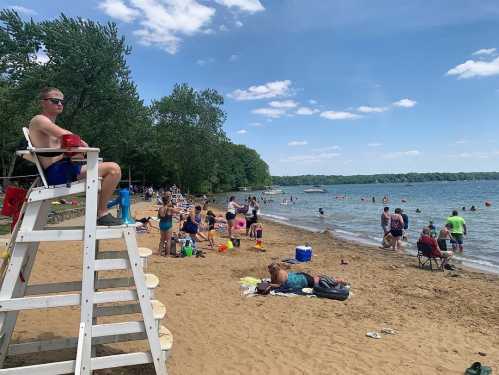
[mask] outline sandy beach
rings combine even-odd
[[[460,374],[475,361],[491,366],[494,372],[499,372],[499,276],[461,269],[454,272],[433,272],[419,269],[417,258],[343,241],[326,234],[317,234],[266,221],[264,231],[265,253],[253,250],[254,240],[241,240],[241,248],[225,253],[207,250],[205,258],[165,258],[154,255],[150,261],[148,271],[159,276],[160,284],[154,295],[167,306],[166,325],[174,335],[174,347],[167,364],[170,375],[204,374],[432,374]],[[343,302],[317,298],[266,296],[245,297],[240,294],[239,278],[247,276],[267,277],[266,265],[273,261],[294,256],[295,247],[310,241],[314,252],[313,262],[292,266],[292,270],[301,270],[315,274],[326,274],[346,278],[352,285],[352,297]],[[81,274],[81,243],[65,243],[41,245],[31,282],[78,280]],[[22,341],[66,335],[76,335],[79,315],[77,308],[21,312],[14,338]],[[153,374],[152,366],[105,370],[102,374]],[[159,234],[155,231],[138,235],[139,245],[156,250]],[[385,327],[397,330],[396,335],[383,335],[380,340],[366,337],[368,331],[379,331]],[[124,249],[120,241],[103,241],[102,249]],[[133,207],[139,215],[154,207],[149,203],[140,203]],[[71,353],[58,352],[46,357],[51,359],[71,357]],[[41,354],[23,360],[41,359]],[[118,344],[106,350],[120,350]],[[340,265],[342,258],[349,265]],[[226,240],[217,238],[219,243]]]

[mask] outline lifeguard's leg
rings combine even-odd
[[[118,184],[121,179],[121,170],[119,165],[113,162],[104,162],[98,165],[98,171],[99,177],[102,177],[101,190],[99,197],[97,212],[98,217],[104,216],[108,211],[107,207],[107,203],[111,198]],[[80,177],[86,177],[86,166],[83,166],[81,170]]]

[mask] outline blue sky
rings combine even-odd
[[[39,1],[0,0],[2,7],[14,7],[24,16],[39,20],[57,17],[60,12],[102,22],[114,21],[133,49],[128,61],[141,96],[146,103],[170,93],[174,83],[185,82],[198,89],[214,88],[224,95],[227,114],[226,133],[236,143],[244,144],[257,150],[275,175],[318,174],[356,174],[446,171],[486,171],[499,170],[499,2],[495,0],[140,0]]]

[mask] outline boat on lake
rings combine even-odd
[[[283,190],[279,189],[271,189],[263,191],[263,194],[268,195],[279,195],[284,193]]]
[[[312,187],[314,188],[309,188],[304,190],[304,193],[326,193],[327,191],[326,189],[319,187]]]

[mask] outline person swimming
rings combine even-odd
[[[324,212],[323,208],[319,208],[319,210],[318,211],[321,216],[324,216],[325,212]]]

